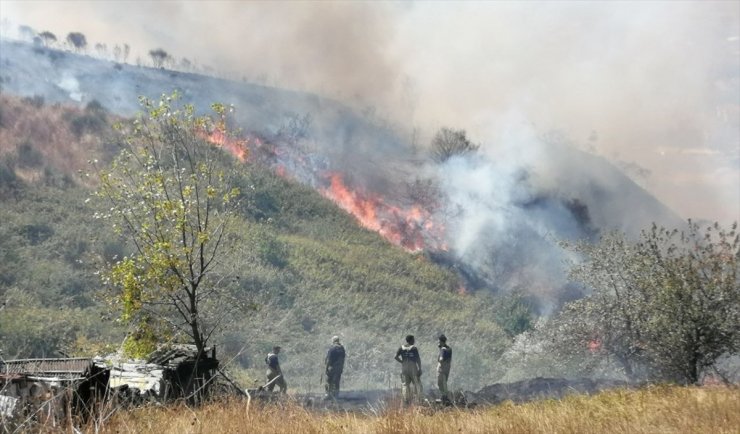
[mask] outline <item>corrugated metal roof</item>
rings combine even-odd
[[[157,349],[148,357],[148,362],[162,365],[166,365],[172,362],[178,363],[188,359],[193,360],[197,357],[197,350],[195,345],[185,344],[176,344],[174,345],[164,346]],[[208,357],[212,348],[207,346],[204,351],[203,357]]]
[[[57,359],[29,359],[7,360],[0,363],[0,375],[15,374],[19,374],[41,376],[68,376],[72,374],[82,376],[88,374],[92,366],[92,360],[88,358],[59,358]]]

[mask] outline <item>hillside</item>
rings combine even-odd
[[[257,302],[258,310],[245,313],[243,320],[230,326],[217,343],[226,359],[236,357],[230,368],[245,368],[261,379],[264,353],[276,342],[285,347],[284,368],[293,387],[316,388],[323,349],[331,335],[341,334],[349,351],[347,383],[349,387],[386,386],[397,381],[392,356],[402,337],[408,333],[418,334],[430,373],[433,336],[441,330],[455,337],[459,369],[469,373],[464,386],[471,387],[494,378],[496,371],[493,355],[507,347],[508,336],[495,320],[497,303],[485,295],[458,295],[459,276],[434,264],[424,254],[411,255],[356,225],[351,217],[310,188],[282,178],[261,167],[252,164],[244,167],[242,183],[248,192],[242,223],[248,239],[249,266],[239,278],[244,301]],[[88,200],[91,182],[68,168],[85,169],[80,156],[110,159],[113,146],[105,143],[107,124],[101,124],[100,134],[74,134],[74,121],[92,110],[49,105],[2,95],[0,134],[8,138],[0,155],[3,171],[0,251],[3,251],[0,295],[7,303],[0,316],[0,343],[6,357],[56,356],[58,349],[69,354],[83,354],[116,347],[125,331],[110,320],[110,313],[100,301],[96,273],[101,259],[125,254],[125,246],[93,216],[94,209]],[[50,133],[39,137],[35,126],[44,125]],[[57,149],[69,149],[70,153],[58,153]]]
[[[550,139],[537,132],[524,132],[524,138],[513,137],[501,142],[490,139],[478,153],[441,162],[432,160],[426,147],[413,142],[403,119],[385,119],[380,115],[359,114],[341,103],[310,94],[208,77],[202,75],[115,63],[20,42],[0,40],[0,61],[3,65],[2,88],[9,94],[83,106],[93,100],[115,115],[130,116],[138,109],[137,95],[156,97],[177,88],[185,100],[204,109],[214,101],[235,105],[232,122],[252,146],[254,156],[261,164],[317,190],[356,216],[363,226],[382,233],[386,239],[411,251],[424,250],[441,263],[463,271],[466,291],[484,289],[495,293],[524,292],[540,312],[548,312],[582,292],[568,283],[563,262],[567,259],[556,240],[590,238],[610,230],[620,230],[634,236],[654,222],[678,226],[681,219],[603,158],[577,150],[566,141]],[[360,215],[371,207],[373,218]]]
[[[283,365],[290,386],[316,390],[325,346],[332,335],[341,334],[350,354],[345,381],[348,388],[397,386],[396,364],[391,359],[402,337],[411,332],[418,337],[427,372],[432,372],[433,336],[444,330],[456,350],[454,387],[476,389],[501,377],[509,369],[496,360],[511,344],[512,336],[530,327],[532,311],[549,312],[583,291],[566,280],[559,239],[589,238],[615,228],[633,234],[655,220],[674,224],[679,218],[602,158],[575,150],[566,143],[534,142],[531,159],[521,159],[519,144],[494,144],[492,150],[436,162],[409,142],[397,128],[360,115],[341,104],[312,95],[172,71],[121,64],[0,39],[3,96],[0,111],[0,191],[3,203],[2,250],[4,257],[0,296],[9,301],[0,316],[0,344],[11,356],[44,356],[58,350],[78,354],[101,351],[101,343],[119,343],[125,332],[112,319],[97,293],[100,285],[95,274],[101,261],[126,254],[124,244],[92,218],[94,206],[86,201],[94,182],[84,176],[89,159],[107,163],[117,150],[107,131],[112,121],[135,113],[138,95],[154,96],[179,88],[185,100],[203,108],[215,100],[236,105],[231,121],[250,144],[253,158],[244,164],[240,182],[246,204],[241,223],[249,241],[244,247],[249,265],[239,277],[243,301],[260,307],[229,327],[218,343],[224,356],[256,378],[262,378],[263,354],[276,342],[284,347]],[[369,207],[377,220],[366,221],[355,210]]]

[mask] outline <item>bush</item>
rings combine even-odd
[[[121,242],[117,241],[109,241],[104,243],[102,253],[104,261],[111,263],[115,263],[116,261],[120,260],[125,256],[126,252],[125,248]]]
[[[21,100],[25,103],[34,107],[38,109],[39,108],[43,107],[45,103],[45,100],[43,96],[37,95],[35,95],[31,97],[25,97]]]
[[[93,134],[99,134],[105,130],[106,122],[98,113],[85,113],[78,116],[73,117],[70,122],[70,128],[77,138],[79,138],[86,133]]]
[[[65,189],[75,185],[74,179],[68,174],[60,171],[50,166],[45,166],[43,172],[43,180],[45,185],[51,187],[56,187]]]
[[[7,159],[0,160],[0,187],[14,187],[18,179],[14,169],[14,164],[6,158]]]
[[[18,160],[17,161],[19,166],[29,168],[35,168],[39,167],[43,164],[44,158],[40,151],[34,148],[32,144],[28,141],[25,141],[17,147]]]
[[[85,111],[91,113],[103,115],[105,115],[107,111],[104,107],[97,99],[93,99],[86,104]]]
[[[54,230],[49,226],[40,222],[39,224],[30,224],[22,226],[20,230],[20,234],[29,241],[32,245],[36,245],[41,243],[47,240],[54,234]]]

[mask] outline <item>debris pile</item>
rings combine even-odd
[[[139,361],[125,360],[115,356],[91,358],[69,358],[27,359],[0,361],[0,421],[3,425],[15,423],[19,424],[38,423],[48,426],[58,427],[72,419],[84,421],[90,417],[95,408],[100,408],[102,404],[111,403],[115,405],[137,405],[148,401],[169,402],[180,399],[194,404],[207,396],[213,379],[218,372],[219,363],[215,356],[215,349],[210,349],[204,354],[198,354],[194,345],[171,345],[158,349],[145,360]]]
[[[4,421],[16,418],[31,418],[51,426],[58,426],[71,414],[87,417],[92,403],[105,395],[108,381],[108,370],[99,368],[90,358],[62,358],[58,359],[23,359],[7,361],[0,361],[0,420]]]

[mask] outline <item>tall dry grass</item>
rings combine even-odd
[[[25,98],[0,93],[0,160],[17,153],[20,146],[26,144],[38,152],[42,160],[38,167],[14,167],[17,176],[28,182],[38,181],[45,167],[52,167],[82,182],[91,182],[86,178],[80,176],[79,172],[89,170],[88,160],[109,158],[104,151],[102,143],[106,138],[108,125],[120,119],[110,114],[110,120],[105,122],[101,121],[101,131],[93,134],[87,133],[77,136],[71,127],[73,119],[82,117],[86,112],[83,108],[67,105],[45,103],[43,99]]]
[[[469,410],[455,410],[435,411],[422,407],[408,409],[390,408],[376,414],[360,413],[333,413],[310,411],[297,405],[275,406],[247,405],[243,400],[210,405],[197,409],[179,408],[149,408],[119,413],[106,424],[102,432],[109,433],[318,433],[601,433],[740,433],[740,390],[736,388],[716,387],[711,388],[661,386],[636,390],[614,390],[591,396],[573,396],[560,400],[547,400],[518,405],[507,403],[499,406]]]

